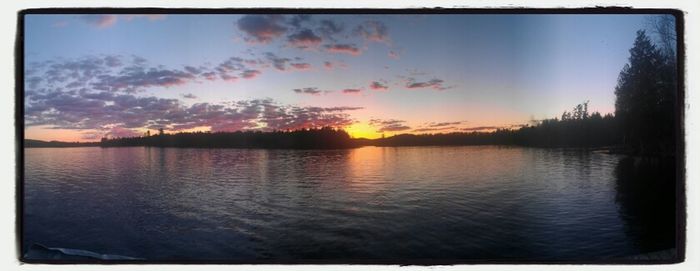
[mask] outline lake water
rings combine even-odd
[[[620,156],[588,151],[490,146],[461,147],[366,147],[344,150],[179,149],[138,147],[122,148],[25,148],[24,215],[24,251],[34,242],[49,247],[69,248],[155,260],[239,260],[370,259],[393,260],[410,259],[533,260],[556,261],[613,259],[673,247],[673,204],[659,216],[654,213],[660,204],[652,201],[654,212],[650,212],[648,203],[659,191],[645,192],[627,181],[649,175],[631,168],[636,164]]]

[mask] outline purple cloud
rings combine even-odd
[[[101,81],[92,84],[92,87],[98,90],[108,90],[115,91],[124,90],[128,92],[132,92],[142,88],[157,87],[169,87],[186,84],[186,83],[195,79],[195,76],[186,72],[178,70],[174,70],[151,68],[147,70],[143,69],[132,69],[121,73],[117,75],[102,75],[98,77]]]
[[[363,108],[359,107],[304,107],[278,104],[269,99],[238,101],[221,104],[199,103],[187,106],[176,99],[168,99],[152,97],[141,97],[128,94],[116,94],[106,91],[83,90],[69,93],[61,91],[38,91],[28,92],[25,101],[25,122],[27,126],[47,125],[53,128],[83,130],[87,136],[96,133],[112,136],[136,135],[136,130],[162,128],[173,131],[207,126],[211,131],[234,131],[247,129],[268,131],[275,130],[288,130],[304,128],[316,128],[328,126],[339,128],[356,123],[346,112]]]
[[[148,67],[147,63],[136,57],[127,58],[114,56],[97,57],[93,56],[77,59],[55,60],[32,64],[30,68],[38,76],[26,76],[25,83],[29,90],[45,87],[64,88],[70,90],[76,90],[82,88],[92,88],[98,90],[133,92],[140,91],[152,87],[169,87],[195,81],[197,75],[187,70],[173,69],[161,67]]]
[[[318,36],[310,29],[303,29],[298,32],[289,36],[288,39],[288,43],[290,46],[302,49],[312,48],[316,47],[322,43],[322,39]]]
[[[195,94],[188,93],[186,94],[182,94],[181,96],[186,99],[197,99],[197,96],[193,95]]]
[[[238,30],[239,29],[249,36],[245,38],[245,40],[252,43],[261,43],[265,44],[282,35],[288,30],[283,24],[283,17],[280,15],[246,15],[237,21]]]

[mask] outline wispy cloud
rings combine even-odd
[[[296,93],[303,94],[318,95],[319,95],[324,92],[315,87],[308,87],[304,88],[297,88],[292,90]]]
[[[435,123],[433,122],[428,124],[429,127],[441,127],[448,126],[459,125],[466,122],[462,121],[457,121],[455,122],[439,122]]]
[[[342,92],[344,94],[358,94],[363,91],[361,90],[363,89],[351,88],[346,88],[348,89],[343,89]]]
[[[386,82],[374,81],[370,83],[369,88],[375,90],[387,90],[388,88]]]
[[[377,133],[390,132],[394,132],[410,130],[412,128],[406,125],[404,120],[388,119],[387,120],[381,119],[370,119],[369,124],[372,126],[377,128]]]
[[[126,21],[131,21],[135,19],[141,18],[145,18],[152,21],[162,20],[166,18],[166,15],[158,14],[134,14],[126,15],[104,14],[90,14],[86,15],[81,15],[77,18],[90,25],[94,26],[98,28],[108,28],[115,25],[120,19]],[[68,25],[66,23],[60,26]]]
[[[416,79],[412,78],[408,78],[405,87],[408,89],[430,88],[437,90],[445,90],[450,88],[452,87],[447,87],[443,85],[444,81],[445,80],[434,78],[427,81],[416,81]]]
[[[464,131],[470,132],[475,131],[486,131],[499,129],[504,127],[496,126],[478,126],[476,127],[470,127],[462,128],[459,130]]]
[[[116,55],[98,56],[90,56],[77,59],[57,59],[29,64],[25,78],[25,83],[29,90],[44,87],[59,87],[66,90],[76,90],[82,88],[88,88],[99,90],[131,93],[143,91],[150,88],[159,87],[169,88],[197,82],[222,80],[228,82],[236,82],[240,79],[252,79],[260,76],[268,66],[283,71],[290,70],[295,71],[308,70],[312,68],[310,63],[303,62],[302,58],[293,58],[299,62],[289,63],[292,59],[275,55],[271,53],[265,53],[265,59],[247,59],[239,57],[229,57],[214,65],[190,65],[179,68],[172,68],[159,65],[153,65],[143,58],[136,56],[120,56]]]
[[[329,44],[324,46],[327,52],[334,53],[347,54],[355,56],[358,56],[362,54],[362,50],[357,47],[353,44]]]
[[[427,132],[439,132],[447,130],[453,129],[456,127],[449,126],[447,127],[429,128],[420,128],[414,129],[411,131],[416,132],[422,133]]]

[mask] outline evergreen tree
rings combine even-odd
[[[616,97],[615,108],[615,114],[619,120],[623,130],[625,144],[633,150],[640,153],[647,153],[668,152],[673,150],[674,134],[674,112],[676,96],[675,67],[665,54],[654,45],[644,31],[639,30],[633,47],[630,51],[629,63],[625,65],[620,74],[615,92]]]

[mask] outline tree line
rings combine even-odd
[[[147,135],[140,137],[134,137],[107,139],[103,138],[99,145],[103,147],[134,146],[173,147],[225,148],[287,148],[310,149],[333,149],[355,147],[348,133],[343,130],[325,127],[317,129],[303,129],[291,131],[275,131],[269,132],[253,131],[219,132],[212,133],[208,132],[179,133],[175,134],[166,134],[161,131],[156,135]]]

